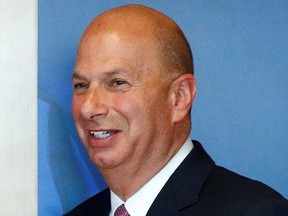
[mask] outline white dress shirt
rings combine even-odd
[[[111,198],[111,210],[109,216],[113,216],[116,210],[121,204],[125,203],[125,206],[130,215],[131,216],[145,216],[153,202],[165,184],[173,173],[186,157],[193,148],[193,144],[189,137],[184,144],[174,156],[158,174],[157,174],[139,190],[125,202],[118,197],[114,192],[110,190]]]

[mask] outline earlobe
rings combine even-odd
[[[191,74],[184,74],[176,79],[173,83],[173,92],[174,96],[173,105],[173,109],[172,118],[174,123],[179,122],[186,118],[185,117],[189,116],[190,110],[194,99],[196,94],[196,81],[193,75]]]

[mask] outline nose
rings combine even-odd
[[[82,102],[81,113],[82,117],[86,119],[87,120],[100,120],[106,116],[108,116],[107,115],[109,111],[106,101],[108,98],[106,94],[102,91],[99,89],[90,89],[86,94]]]

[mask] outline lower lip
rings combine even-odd
[[[119,131],[117,132],[111,136],[108,137],[103,139],[97,138],[92,135],[89,134],[88,139],[88,144],[92,147],[107,147],[111,146],[120,135],[121,132]]]

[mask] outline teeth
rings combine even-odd
[[[109,137],[113,135],[114,133],[115,135],[115,131],[100,131],[94,132],[96,131],[92,131],[89,133],[95,137],[95,138],[104,139]]]

